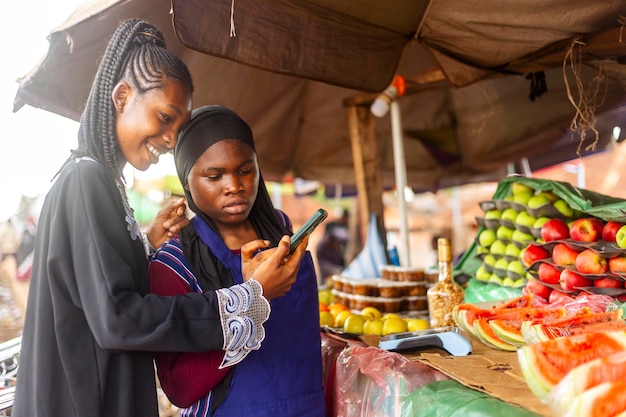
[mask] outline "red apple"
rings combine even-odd
[[[543,262],[539,266],[537,271],[538,277],[543,283],[552,284],[559,284],[560,280],[561,269],[549,263]]]
[[[608,261],[609,271],[613,273],[626,273],[626,254],[623,254],[618,256],[610,258],[609,259]]]
[[[570,269],[565,268],[561,273],[560,278],[560,284],[564,291],[579,291],[577,287],[589,287],[593,285],[593,281]]]
[[[604,225],[598,218],[592,217],[587,217],[583,218],[580,218],[573,221],[570,226],[570,237],[574,240],[581,242],[594,242],[600,240]]]
[[[604,225],[601,236],[602,240],[615,243],[616,239],[617,231],[625,224],[619,222],[613,221],[609,221]]]
[[[548,300],[549,304],[552,306],[562,306],[569,303],[573,301],[574,299],[573,297],[561,291],[555,290],[553,291],[552,291]]]
[[[533,278],[528,280],[526,284],[525,289],[527,293],[531,293],[537,296],[541,297],[547,301],[549,298],[552,291],[550,287],[545,286],[542,282]]]
[[[531,244],[522,250],[519,256],[524,266],[528,267],[538,260],[543,259],[550,257],[550,252],[545,248],[541,246]]]
[[[608,270],[608,264],[607,259],[601,256],[592,249],[586,249],[579,253],[576,258],[575,262],[575,266],[578,272],[585,274],[605,274]]]
[[[553,263],[563,266],[570,265],[575,265],[575,260],[579,253],[577,250],[572,248],[566,244],[562,243],[557,243],[554,247],[552,251],[552,259]]]
[[[594,287],[601,288],[622,288],[625,286],[624,285],[623,281],[614,278],[608,277],[605,277],[594,280],[593,285]]]
[[[558,240],[566,239],[570,237],[568,224],[564,220],[553,218],[544,223],[541,228],[541,236],[544,242],[548,242]]]

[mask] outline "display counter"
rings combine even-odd
[[[551,411],[535,397],[527,386],[521,374],[515,352],[494,351],[478,342],[473,344],[473,351],[471,355],[460,357],[451,356],[444,351],[434,349],[397,353],[378,349],[375,337],[350,340],[323,333],[322,340],[326,380],[327,406],[329,416],[344,417],[370,416],[383,417],[432,417],[439,416],[508,417],[551,417]]]

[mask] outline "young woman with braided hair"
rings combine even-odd
[[[133,19],[121,23],[110,40],[93,83],[80,124],[77,147],[59,171],[43,205],[39,220],[12,417],[158,417],[158,412],[152,351],[201,352],[211,350],[225,350],[234,364],[241,360],[252,350],[258,349],[262,341],[263,325],[269,315],[269,300],[286,293],[294,282],[305,251],[305,244],[287,258],[289,237],[284,235],[276,246],[253,255],[269,246],[270,241],[254,240],[241,247],[243,283],[214,291],[170,297],[149,294],[147,272],[152,251],[187,225],[184,199],[167,204],[143,234],[135,220],[125,192],[123,169],[127,162],[141,171],[158,162],[159,156],[175,148],[178,134],[189,122],[192,105],[193,82],[185,64],[167,49],[160,31],[145,21]]]

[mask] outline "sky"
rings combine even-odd
[[[78,122],[26,105],[13,114],[13,103],[18,85],[17,80],[27,74],[44,57],[48,47],[47,35],[55,28],[63,23],[84,0],[24,0],[3,2],[4,16],[0,31],[3,40],[2,63],[0,67],[0,120],[2,124],[2,151],[0,151],[0,182],[2,193],[0,208],[0,223],[11,217],[17,212],[22,195],[32,197],[43,194],[50,188],[51,180],[77,143]],[[153,172],[158,169],[168,169],[174,162],[167,160],[147,172]]]

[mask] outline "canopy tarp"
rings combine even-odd
[[[255,133],[260,164],[267,180],[282,181],[286,176],[354,186],[355,180],[345,101],[382,91],[397,73],[408,79],[408,94],[398,99],[402,117],[408,185],[419,192],[462,184],[503,179],[508,164],[527,157],[532,171],[577,157],[581,132],[569,129],[577,114],[590,115],[600,141],[595,150],[610,149],[612,127],[623,124],[626,113],[626,66],[620,64],[626,55],[620,23],[626,14],[626,2],[610,0],[537,1],[501,0],[486,2],[459,0],[387,0],[332,1],[328,0],[97,0],[86,3],[49,35],[50,47],[42,61],[20,80],[14,109],[27,104],[78,120],[107,40],[123,18],[142,17],[161,28],[169,44],[188,64],[196,86],[194,106],[218,102],[237,111],[250,123]],[[375,121],[383,185],[390,188],[395,182],[390,121],[388,116]],[[524,74],[545,71],[546,93],[530,100],[531,81],[541,81],[541,73],[528,80]],[[589,137],[583,142],[581,155],[596,136],[594,131],[581,130]],[[574,65],[562,66],[569,51]],[[579,80],[587,95],[580,95]]]

